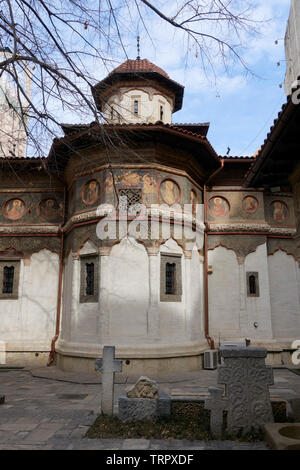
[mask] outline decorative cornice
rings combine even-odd
[[[171,209],[156,207],[158,208],[147,208],[147,215],[145,215],[145,219],[147,217],[151,220],[150,218],[164,222],[164,219],[179,223],[183,223],[192,226],[196,226],[196,231],[203,233],[205,229],[205,226],[202,220],[195,218],[191,213],[187,213],[177,212]],[[95,222],[102,218],[106,216],[104,209],[103,212],[96,209],[97,210],[88,211],[83,213],[77,214],[72,216],[63,227],[63,231],[66,232],[74,225],[80,223],[87,222],[96,218]],[[119,216],[117,213],[115,221],[119,222]],[[130,222],[135,219],[129,217],[128,220]],[[110,217],[110,221],[113,221],[114,219]]]
[[[209,222],[209,231],[212,232],[260,232],[264,233],[269,232],[270,227],[269,224],[263,223],[221,223],[223,224]]]
[[[211,233],[218,232],[222,232],[226,233],[231,232],[237,232],[258,233],[282,236],[294,236],[296,233],[296,228],[288,227],[275,227],[270,225],[266,223],[229,223],[216,224],[209,222],[209,232]]]
[[[34,225],[22,226],[20,225],[16,226],[13,225],[9,226],[0,226],[0,235],[3,234],[7,235],[7,234],[12,236],[15,234],[46,234],[50,235],[59,233],[59,226],[51,226],[53,225],[47,226],[40,226]]]

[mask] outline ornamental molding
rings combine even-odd
[[[265,223],[237,223],[219,224],[209,223],[209,233],[216,232],[251,232],[267,234],[276,235],[292,236],[296,234],[296,228],[288,227],[275,227]]]
[[[148,208],[145,214],[145,218],[138,215],[134,216],[129,215],[128,220],[129,224],[133,220],[137,219],[142,221],[148,218],[150,223],[152,218],[156,219],[163,223],[170,220],[173,222],[182,223],[190,226],[194,226],[198,232],[204,233],[205,229],[205,224],[199,218],[195,218],[192,214],[179,212],[173,209],[169,209],[165,208],[162,209],[158,208]],[[99,209],[88,211],[72,216],[63,227],[64,232],[68,231],[73,225],[84,222],[87,222],[94,219],[103,218],[107,216],[107,212],[104,211],[105,207],[103,207],[103,210]],[[117,214],[115,219],[111,218],[110,221],[116,220],[116,222],[119,222],[119,215]],[[108,210],[110,208],[107,206]]]
[[[0,226],[0,234],[11,234],[12,236],[15,234],[58,234],[60,230],[59,226],[35,226],[37,225],[31,226],[16,226],[10,225],[12,226]]]

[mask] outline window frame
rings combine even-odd
[[[246,273],[247,289],[247,296],[250,297],[260,297],[259,280],[259,273],[257,272],[248,272]],[[255,278],[255,293],[251,293],[250,284],[250,278],[253,277]]]
[[[160,256],[160,302],[182,302],[182,254],[177,254],[161,253]],[[175,288],[173,294],[166,294],[166,270],[167,264],[175,264]]]
[[[131,110],[132,116],[136,118],[140,118],[141,114],[141,96],[139,95],[134,95],[132,96],[131,97]],[[137,102],[137,113],[135,113],[135,102]]]
[[[80,296],[79,303],[97,303],[99,295],[99,256],[96,252],[91,254],[80,255]],[[88,295],[86,292],[87,285],[86,284],[86,265],[93,263],[94,265],[94,285],[93,294]]]
[[[19,298],[19,290],[20,268],[20,259],[14,259],[16,258],[12,259],[0,259],[0,300],[15,300]],[[7,266],[8,267],[14,267],[13,289],[11,293],[3,293],[4,268]]]

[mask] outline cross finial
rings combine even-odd
[[[137,39],[137,55],[138,53],[137,57],[137,60],[140,60],[140,37],[138,34]]]

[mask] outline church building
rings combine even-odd
[[[269,364],[278,364],[289,360],[293,341],[300,338],[300,175],[298,133],[300,112],[290,96],[264,143],[255,156],[247,157],[218,156],[207,138],[210,123],[172,124],[173,114],[182,108],[184,88],[160,68],[149,61],[139,58],[127,60],[92,88],[96,106],[104,117],[104,124],[62,124],[63,137],[54,139],[47,158],[27,158],[22,153],[1,158],[0,271],[0,340],[5,344],[7,365],[55,365],[66,371],[93,372],[95,358],[101,357],[103,345],[115,345],[117,357],[123,360],[123,373],[154,375],[202,369],[204,351],[217,348],[220,342],[250,340],[251,344],[267,347]],[[110,220],[116,228],[112,236],[99,236],[106,216],[104,207],[111,208]],[[119,216],[125,213],[122,200],[127,201],[128,221]],[[154,219],[156,234],[151,230]],[[199,244],[191,237],[196,233]],[[127,230],[135,226],[134,234]]]

